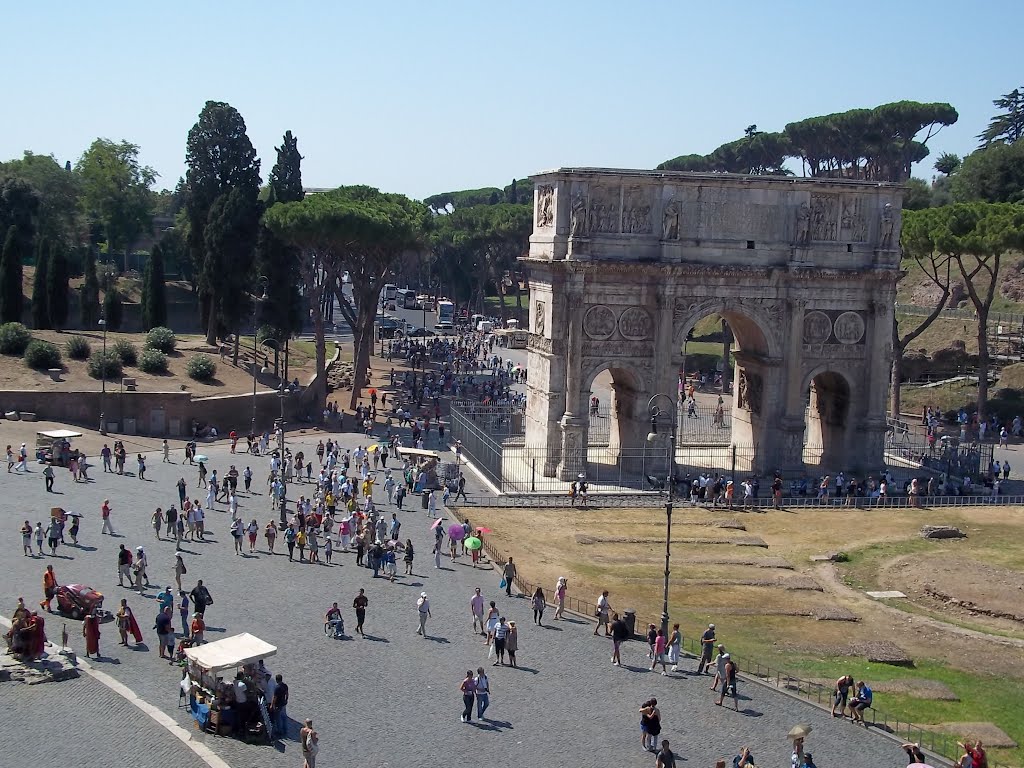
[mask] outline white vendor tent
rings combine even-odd
[[[204,670],[213,673],[242,666],[276,654],[277,648],[248,633],[242,633],[238,635],[183,650],[189,660]]]

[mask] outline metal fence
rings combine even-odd
[[[824,709],[832,707],[832,687],[800,677],[732,652],[731,657],[737,665],[741,678],[787,692]],[[863,712],[866,725],[894,736],[905,742],[916,742],[926,752],[952,762],[959,758],[958,735],[934,731],[900,719],[881,709],[870,707]],[[584,617],[595,617],[596,604],[567,595],[565,601],[565,609]],[[532,595],[539,586],[525,579],[519,568],[513,582],[523,594]],[[700,651],[697,637],[684,635],[682,648],[691,658],[700,658]],[[483,550],[494,564],[506,562],[506,556],[484,539]],[[449,511],[455,519],[464,522],[469,518],[456,507],[450,507]],[[650,620],[636,617],[634,628],[644,627],[648,623],[660,624],[660,619]],[[1008,766],[989,760],[990,768],[1008,768]],[[636,632],[633,638],[639,638],[643,635]]]
[[[995,496],[978,494],[967,496],[922,496],[915,500],[905,495],[889,496],[882,498],[857,497],[850,499],[831,496],[821,501],[816,495],[783,497],[778,505],[785,509],[853,507],[859,509],[890,508],[950,508],[1004,506],[1024,506],[1024,495],[1001,495]],[[498,496],[468,496],[465,503],[472,506],[510,508],[565,508],[576,507],[589,509],[622,508],[659,508],[665,506],[666,494],[650,491],[641,493],[590,493],[585,506],[579,498],[574,500],[564,493],[505,494]],[[775,503],[771,497],[762,495],[754,498],[745,504],[737,497],[731,505],[700,502],[696,505],[702,508],[741,511],[774,507]],[[676,495],[675,502],[678,507],[692,506],[689,498],[681,493]]]

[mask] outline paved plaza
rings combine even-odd
[[[667,677],[647,672],[646,645],[627,643],[623,669],[609,664],[609,641],[592,635],[593,624],[577,616],[541,629],[533,625],[527,597],[505,597],[494,569],[474,570],[466,559],[433,568],[428,515],[418,505],[399,513],[402,537],[415,542],[415,575],[390,583],[355,565],[354,555],[336,552],[333,566],[289,562],[286,555],[269,556],[261,535],[257,555],[234,556],[227,529],[229,515],[223,503],[207,515],[208,542],[185,543],[186,591],[203,578],[216,602],[206,613],[208,641],[248,631],[279,647],[267,666],[290,684],[290,738],[273,746],[253,746],[196,732],[186,710],[177,708],[181,670],[158,658],[153,628],[158,590],[173,582],[173,542],[156,540],[149,520],[154,508],[177,504],[176,480],[184,475],[193,496],[204,499],[195,467],[161,464],[159,450],[148,451],[147,480],[102,473],[98,464],[91,469],[92,483],[73,484],[68,472],[57,472],[56,494],[46,494],[40,465],[30,464],[30,475],[6,474],[3,516],[7,570],[0,587],[2,614],[9,616],[19,595],[37,606],[45,565],[53,564],[60,583],[83,582],[103,591],[110,610],[126,595],[142,627],[148,650],[120,647],[113,623],[102,625],[102,659],[90,663],[168,715],[230,765],[240,768],[303,764],[296,737],[301,720],[310,716],[321,734],[319,766],[413,767],[483,762],[530,766],[653,766],[654,758],[640,750],[637,708],[646,698],[657,697],[663,714],[664,734],[692,768],[713,766],[716,759],[731,761],[740,746],[750,745],[760,765],[789,765],[788,729],[803,721],[815,727],[809,745],[820,765],[902,765],[899,745],[753,682],[741,684],[740,712],[714,706],[709,679],[691,676],[692,658],[680,665],[687,673]],[[66,683],[0,686],[0,705],[8,714],[0,728],[0,763],[45,751],[39,765],[69,764],[74,756],[91,766],[197,766],[204,761],[164,728],[89,675]],[[520,669],[490,667],[481,637],[472,633],[468,601],[475,585],[520,627]],[[79,547],[60,547],[57,557],[22,557],[18,528],[23,520],[44,521],[51,505],[84,514]],[[201,447],[214,469],[253,466],[255,494],[241,496],[240,515],[264,524],[273,517],[265,491],[268,459],[229,454],[226,441]],[[458,686],[467,669],[485,665],[491,680],[490,721],[461,724]],[[116,552],[120,543],[145,546],[153,588],[140,595],[116,584]],[[355,627],[351,601],[361,586],[370,598],[365,638],[330,640],[322,632],[324,610],[335,599],[342,608],[349,633]],[[48,638],[58,641],[66,622],[72,649],[85,651],[79,622],[47,616]],[[429,593],[433,615],[426,640],[416,635],[416,599],[421,591]],[[100,535],[99,506],[109,497],[116,536]],[[309,432],[288,444],[313,456],[319,433]],[[346,433],[341,444],[354,449],[363,439]],[[290,497],[312,490],[312,485],[292,484]],[[480,493],[479,481],[468,475],[468,493]]]

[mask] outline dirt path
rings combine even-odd
[[[958,636],[1000,645],[1010,648],[1024,649],[1024,639],[1010,638],[978,631],[958,626],[929,617],[904,611],[868,597],[862,593],[849,587],[843,583],[834,564],[824,563],[814,569],[814,574],[825,591],[859,607],[858,614],[864,616],[879,612],[902,621],[911,621],[945,634]]]

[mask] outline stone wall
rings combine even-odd
[[[224,434],[233,429],[240,433],[248,433],[253,415],[253,394],[195,397],[189,392],[122,392],[112,387],[107,390],[104,406],[106,419],[111,432],[159,437],[180,437],[189,434],[193,418],[201,423],[214,425]],[[56,392],[40,390],[1,390],[0,407],[5,412],[14,411],[34,413],[39,419],[78,425],[94,430],[100,422],[101,395],[99,391],[73,392]],[[257,429],[271,429],[275,419],[279,418],[281,406],[276,392],[263,391],[256,394]],[[286,419],[294,419],[293,402],[297,396],[290,395],[285,400]]]

